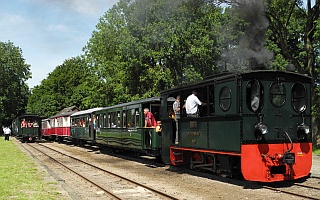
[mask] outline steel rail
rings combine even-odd
[[[73,159],[77,161],[88,165],[94,168],[102,171],[106,173],[114,176],[127,181],[129,182],[137,185],[147,189],[153,192],[169,199],[176,200],[178,200],[178,198],[172,196],[155,189],[148,186],[135,181],[122,176],[106,170],[102,168],[96,166],[92,164],[79,159],[61,152],[58,151],[52,148],[42,144],[37,143],[39,144],[37,145],[43,146],[51,150],[56,152]]]
[[[310,189],[320,190],[320,188],[318,187],[306,185],[301,184],[297,183],[295,183],[293,184],[300,187],[304,187]]]
[[[295,196],[304,198],[312,200],[320,200],[320,198],[311,197],[304,195],[299,194],[291,192],[276,188],[262,185],[262,189],[263,188],[279,192]]]
[[[54,158],[38,149],[35,147],[27,143],[26,143],[28,146],[33,148],[49,158],[55,162],[59,164],[70,171],[82,178],[88,182],[102,190],[108,194],[116,199],[121,200],[121,198],[111,192],[110,191],[95,183],[89,179],[83,176],[70,168]]]

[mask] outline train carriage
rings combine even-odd
[[[20,116],[13,120],[12,125],[12,130],[13,134],[23,142],[24,142],[28,141],[33,142],[41,137],[41,122],[42,118],[39,116],[32,114],[26,114],[21,116]]]
[[[84,143],[89,142],[94,143],[96,139],[95,132],[95,112],[99,110],[104,109],[100,107],[101,108],[94,108],[73,113],[70,117],[71,123],[70,134],[70,138],[73,142],[73,143],[81,145]]]
[[[65,138],[69,138],[70,137],[71,117],[72,114],[78,111],[78,109],[75,105],[70,107],[64,108],[64,109],[60,111],[55,115],[46,119],[42,119],[42,136],[44,139],[53,141],[57,140],[60,142],[64,140]]]
[[[69,138],[71,134],[71,129],[70,131],[71,123],[71,115],[77,112],[79,110],[75,110],[67,112],[59,113],[58,114],[51,117],[50,118],[50,129],[49,131],[51,140],[57,140],[61,142],[62,141],[66,138]]]
[[[200,82],[161,92],[161,116],[165,117],[162,121],[162,159],[165,163],[175,165],[188,165],[192,168],[210,170],[215,172],[232,176],[242,174],[245,179],[255,181],[270,182],[297,179],[308,175],[310,171],[312,158],[311,111],[311,90],[311,78],[290,72],[274,71],[254,71],[240,74],[232,73],[225,73],[210,77]],[[172,104],[166,100],[170,97],[181,96],[181,109],[185,99],[191,94],[192,90],[197,90],[199,99],[206,105],[200,106],[198,117],[188,117],[183,109],[178,124],[179,135],[177,139],[175,132],[176,128],[173,120],[168,117],[168,108]],[[178,145],[173,142],[178,139]]]
[[[97,122],[97,127],[96,142],[99,144],[118,149],[134,151],[141,155],[148,155],[158,157],[160,156],[161,148],[161,133],[156,131],[155,127],[146,128],[144,122],[145,124],[144,108],[148,108],[153,114],[156,120],[161,120],[160,115],[160,97],[154,97],[146,99],[122,104],[105,108],[96,112]]]
[[[42,119],[42,123],[41,134],[42,138],[48,140],[50,138],[52,130],[50,123],[50,119],[48,118],[44,119]]]

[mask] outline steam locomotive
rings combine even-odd
[[[90,143],[108,148],[133,151],[140,155],[158,156],[164,163],[176,166],[189,166],[193,169],[210,171],[230,176],[243,176],[245,180],[264,182],[295,180],[309,175],[312,162],[311,104],[311,78],[304,75],[283,71],[257,70],[244,73],[235,73],[227,72],[209,77],[199,82],[167,90],[161,92],[160,96],[113,106],[79,111],[65,116],[70,123],[70,131],[65,136],[77,144]],[[204,104],[199,109],[197,117],[189,117],[184,109],[181,109],[180,118],[176,123],[172,116],[172,107],[176,97],[181,96],[180,108],[184,107],[185,101],[194,89],[198,92],[198,97]],[[145,128],[143,108],[148,108],[161,123],[161,128]],[[48,125],[42,130],[48,135]]]
[[[191,168],[211,170],[217,173],[236,175],[240,172],[246,180],[268,182],[291,180],[307,176],[310,172],[312,161],[311,109],[311,81],[310,77],[290,72],[259,70],[241,74],[227,73],[214,76],[198,83],[161,92],[161,106],[162,116],[166,116],[167,107],[172,105],[166,101],[167,97],[180,95],[185,100],[192,90],[198,90],[199,98],[207,105],[201,107],[199,118],[190,118],[183,112],[179,122],[179,144],[174,146],[175,126],[171,119],[166,118],[162,119],[162,159],[165,163],[177,166],[188,164]]]

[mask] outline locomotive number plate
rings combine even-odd
[[[190,121],[190,128],[197,128],[197,121]]]
[[[198,131],[191,131],[186,133],[188,134],[186,135],[191,136],[200,136],[200,132]]]

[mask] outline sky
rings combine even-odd
[[[40,85],[42,80],[47,78],[48,74],[54,70],[56,66],[61,65],[66,60],[83,54],[82,49],[91,37],[91,35],[99,21],[99,18],[103,16],[110,8],[118,2],[118,0],[0,0],[0,42],[12,42],[14,46],[19,47],[22,51],[22,55],[26,63],[30,65],[30,70],[32,74],[32,78],[27,81],[29,88]]]

